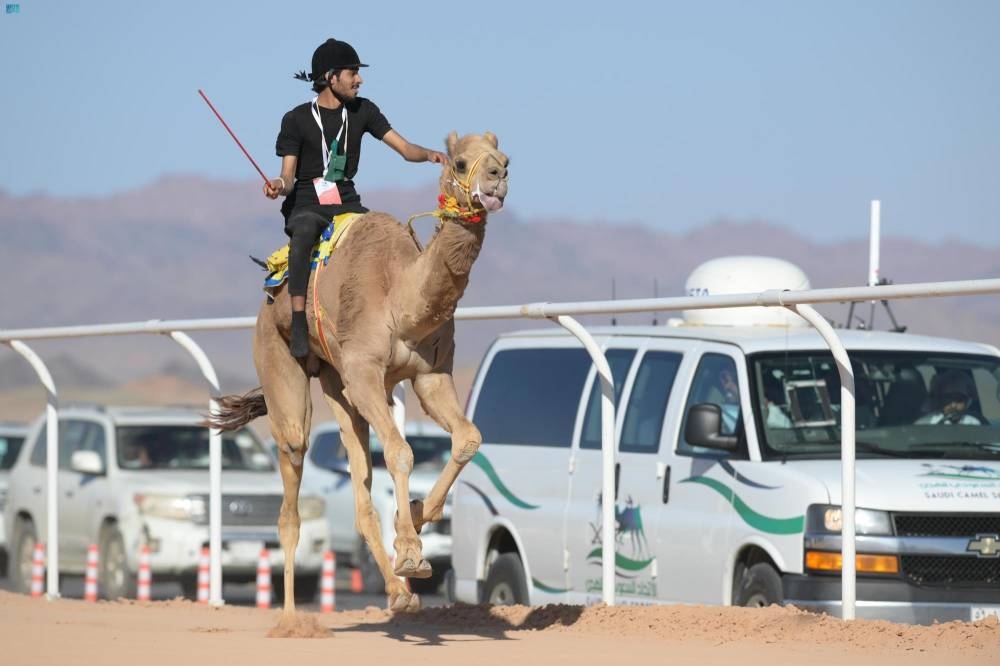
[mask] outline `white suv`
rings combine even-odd
[[[193,409],[72,407],[60,410],[58,492],[60,572],[71,574],[84,573],[88,545],[99,545],[99,588],[106,599],[134,595],[140,547],[149,546],[153,581],[177,580],[190,597],[196,592],[196,574],[200,550],[208,544],[208,430],[199,424],[203,416]],[[272,459],[252,431],[245,429],[223,435],[222,514],[222,564],[224,581],[243,582],[254,579],[260,551],[267,547],[273,568],[283,567],[283,554],[278,540],[277,521],[283,495],[281,482]],[[29,590],[33,545],[46,532],[46,424],[43,416],[35,424],[12,469],[4,522],[11,544],[11,571],[16,590]],[[301,531],[296,557],[296,596],[314,597],[327,541],[323,499],[302,494],[300,501]]]
[[[309,450],[304,467],[302,492],[319,495],[325,500],[331,548],[337,553],[338,561],[360,568],[365,592],[380,593],[384,590],[383,579],[367,547],[355,527],[355,504],[346,452],[341,443],[337,422],[326,422],[313,427]],[[451,436],[435,424],[424,422],[411,422],[406,424],[405,435],[414,455],[414,467],[409,479],[410,498],[421,499],[427,495],[450,456]],[[451,499],[449,495],[441,521],[425,525],[420,535],[424,556],[432,565],[434,573],[429,579],[410,579],[411,588],[417,593],[432,593],[438,588],[450,566],[451,548]],[[393,482],[386,466],[381,443],[373,433],[369,436],[372,459],[372,499],[379,516],[385,547],[392,555],[394,534],[393,521],[396,511]]]

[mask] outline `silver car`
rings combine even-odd
[[[383,579],[363,539],[355,528],[355,505],[346,452],[341,443],[339,427],[336,422],[325,422],[314,427],[310,437],[311,442],[304,466],[302,492],[321,496],[325,501],[331,548],[337,553],[338,562],[360,568],[365,593],[381,593],[384,589]],[[421,499],[427,495],[450,456],[451,436],[435,424],[427,422],[407,422],[405,436],[414,453],[414,466],[409,480],[410,498]],[[425,524],[420,535],[424,557],[433,565],[433,576],[426,579],[410,579],[411,588],[417,593],[432,593],[437,590],[450,566],[451,548],[451,499],[449,495],[441,522]],[[379,516],[386,552],[393,553],[393,521],[396,511],[393,482],[385,464],[382,444],[372,432],[370,440],[373,467],[371,492],[374,506]]]
[[[7,499],[9,471],[17,457],[27,435],[27,426],[23,424],[7,422],[0,422],[0,514],[2,514]],[[9,547],[2,521],[0,521],[0,576],[6,576],[9,558]]]

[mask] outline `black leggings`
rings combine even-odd
[[[290,296],[305,296],[309,280],[312,248],[325,228],[330,224],[331,220],[315,211],[305,210],[292,211],[285,225],[285,232],[290,237],[288,263],[288,292]]]

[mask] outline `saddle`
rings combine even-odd
[[[343,240],[357,219],[361,217],[362,213],[344,213],[334,217],[330,224],[323,231],[312,252],[311,269],[315,269],[321,262],[325,267],[333,252]],[[263,264],[268,274],[265,279],[263,289],[268,296],[273,298],[275,290],[286,281],[288,274],[288,263],[289,245],[287,244],[271,254]]]

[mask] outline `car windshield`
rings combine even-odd
[[[406,439],[410,445],[413,453],[415,470],[424,469],[434,471],[442,469],[450,456],[451,442],[450,437],[443,435],[409,435]],[[347,470],[347,454],[341,442],[339,430],[325,432],[317,436],[310,451],[313,462],[319,466],[328,469]],[[379,439],[372,433],[369,439],[373,468],[386,468],[383,447]]]
[[[24,440],[23,436],[4,435],[0,435],[0,470],[8,470],[13,466]]]
[[[919,352],[850,352],[855,379],[856,423],[857,458],[889,458],[1000,460],[1000,361],[997,357]],[[751,358],[755,412],[758,417],[764,459],[807,458],[840,458],[841,382],[832,355],[816,352],[798,353],[758,354]]]
[[[120,468],[130,470],[207,469],[209,464],[209,429],[200,426],[174,425],[158,425],[154,426],[120,426],[116,429],[117,459]],[[269,472],[275,469],[272,460],[256,437],[247,429],[222,434],[222,469]]]

